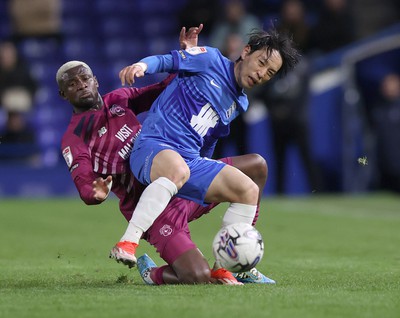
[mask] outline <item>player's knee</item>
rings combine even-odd
[[[259,189],[258,185],[254,182],[250,180],[244,187],[244,191],[242,193],[242,203],[256,205],[258,201],[259,195]]]
[[[190,170],[188,166],[186,165],[179,165],[173,170],[171,170],[173,174],[173,181],[177,186],[179,190],[186,182],[189,179],[190,175]]]
[[[185,164],[182,164],[178,163],[176,164],[168,165],[169,169],[165,176],[166,177],[173,182],[174,182],[178,189],[180,189],[186,182],[189,179],[190,175],[190,171],[189,167]]]
[[[247,155],[248,159],[247,161],[251,168],[246,170],[246,174],[255,182],[258,184],[260,183],[265,184],[266,180],[268,176],[268,168],[267,161],[261,155],[254,153],[255,154],[251,154]]]
[[[267,161],[262,156],[258,154],[254,154],[255,157],[254,162],[255,160],[256,170],[257,172],[253,180],[261,179],[265,180],[263,181],[265,182],[268,176],[268,168]]]

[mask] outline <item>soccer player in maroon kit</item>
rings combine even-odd
[[[144,188],[134,177],[129,166],[129,157],[133,144],[141,129],[141,125],[136,115],[148,110],[154,101],[174,76],[169,76],[162,82],[142,88],[119,88],[101,97],[98,91],[98,83],[89,66],[81,61],[70,61],[61,66],[56,76],[61,96],[73,106],[73,114],[69,125],[62,139],[62,153],[81,198],[88,205],[99,204],[105,200],[111,190],[118,197],[120,210],[128,222]],[[144,235],[144,239],[154,246],[168,265],[158,268],[146,254],[137,260],[140,273],[145,282],[149,284],[200,283],[209,283],[240,284],[231,273],[223,269],[211,270],[207,262],[190,237],[188,222],[198,218],[210,211],[216,204],[204,207],[193,202],[179,198],[173,198],[162,214]],[[267,175],[266,161],[260,156],[254,154],[244,156],[221,159],[226,163],[234,165],[253,178],[262,191]],[[180,35],[180,42],[183,47],[197,44],[197,36],[203,26],[191,28],[187,34],[183,28]],[[275,283],[256,270],[244,277],[243,282]]]

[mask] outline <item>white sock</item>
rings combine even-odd
[[[175,184],[167,178],[163,177],[160,177],[147,186],[143,192],[135,209],[130,221],[127,229],[120,241],[130,241],[138,244],[143,232],[147,231],[149,227],[153,224],[157,217],[163,212],[170,200],[178,191]]]
[[[222,226],[225,226],[229,224],[238,223],[246,223],[251,225],[253,221],[257,209],[257,205],[252,205],[237,203],[231,203],[224,215],[223,219]]]

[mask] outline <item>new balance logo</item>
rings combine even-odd
[[[210,84],[220,89],[222,88],[216,83],[214,79],[213,78],[210,82]]]
[[[102,128],[98,130],[98,134],[100,138],[101,137],[107,132],[107,129],[104,125]]]

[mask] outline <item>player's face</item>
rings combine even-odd
[[[66,71],[62,76],[62,81],[60,85],[60,95],[65,99],[69,101],[76,109],[85,110],[95,107],[99,103],[98,88],[98,84],[97,80],[93,75],[90,70],[83,66],[79,65]]]
[[[250,54],[250,47],[246,46],[243,51],[241,56],[243,60],[238,64],[235,76],[238,84],[242,88],[251,88],[257,85],[263,84],[268,81],[278,72],[282,65],[282,58],[280,54],[277,50],[272,50],[271,54],[269,57],[266,49],[258,50]]]

